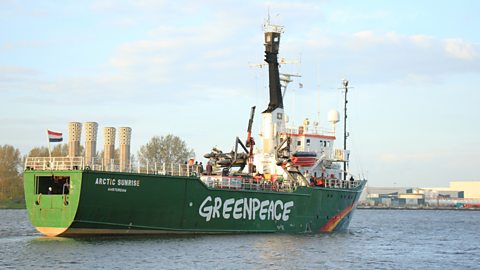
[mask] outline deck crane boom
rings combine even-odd
[[[249,147],[248,158],[248,173],[253,173],[253,163],[254,159],[253,148],[255,144],[255,142],[251,134],[253,122],[255,111],[256,106],[253,106],[251,109],[250,119],[249,119],[247,131],[246,147]]]

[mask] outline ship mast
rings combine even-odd
[[[344,79],[342,83],[343,83],[344,95],[344,152],[345,156],[347,152],[347,138],[349,134],[348,135],[347,128],[347,105],[348,101],[347,99],[348,87],[349,81],[345,79]],[[346,160],[344,161],[344,165],[343,172],[344,170],[343,176],[343,180],[346,180],[347,173],[348,161]]]
[[[278,57],[280,42],[280,38],[283,31],[283,26],[275,25],[270,24],[270,19],[268,18],[265,23],[264,28],[264,35],[265,57],[264,61],[268,64],[269,76],[269,101],[268,106],[262,113],[262,134],[261,132],[262,143],[261,158],[257,159],[257,166],[263,174],[276,174],[277,168],[276,152],[279,134],[285,132],[284,108]]]

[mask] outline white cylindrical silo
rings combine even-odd
[[[82,124],[78,122],[70,122],[68,126],[68,132],[69,130],[68,137],[68,156],[71,157],[75,157],[80,156],[80,150],[81,130]]]
[[[97,136],[98,124],[95,122],[86,122],[85,124],[84,122],[85,142],[85,164],[88,166],[92,166],[94,163],[94,159],[96,155],[96,148]]]
[[[108,170],[109,170],[114,163],[115,141],[115,135],[116,129],[113,127],[105,127],[104,130],[104,151],[103,160],[104,168]]]
[[[129,127],[120,127],[119,130],[118,135],[119,139],[120,155],[120,171],[126,171],[129,169],[130,165],[130,145],[132,129]]]

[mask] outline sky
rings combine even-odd
[[[262,112],[268,105],[267,69],[254,66],[264,61],[263,24],[269,12],[272,23],[284,26],[279,55],[291,63],[282,65],[280,72],[302,74],[288,86],[284,104],[291,125],[299,125],[305,117],[328,127],[327,114],[331,109],[343,111],[343,94],[340,89],[343,78],[350,81],[348,116],[349,147],[351,151],[351,171],[368,177],[370,186],[427,187],[446,187],[449,181],[480,180],[478,165],[480,158],[480,31],[480,2],[472,0],[442,1],[374,1],[152,1],[22,1],[2,0],[0,6],[0,144],[9,144],[19,148],[24,156],[33,147],[46,146],[46,129],[67,133],[68,122],[99,122],[98,151],[103,145],[103,127],[132,127],[132,150],[134,154],[154,136],[173,134],[183,139],[199,159],[215,146],[227,151],[231,150],[236,136],[245,137],[251,105],[258,107],[253,129],[258,142]],[[338,123],[336,147],[342,148],[343,123]]]

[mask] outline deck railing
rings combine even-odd
[[[355,188],[361,185],[364,182],[361,180],[344,180],[332,179],[329,179],[325,180],[325,187],[332,188],[347,188],[345,189]]]
[[[278,181],[260,180],[254,179],[250,177],[234,176],[208,175],[202,175],[200,178],[208,187],[217,188],[237,190],[251,190],[274,191],[290,191],[294,189],[290,182],[286,180]]]
[[[200,178],[207,186],[215,188],[255,190],[278,191],[288,191],[296,189],[296,185],[288,180],[278,181],[271,181],[263,179],[259,179],[255,180],[250,177],[238,176],[223,176],[220,171],[215,171],[209,175],[204,174],[203,166],[197,164],[191,165],[185,164],[145,163],[129,164],[126,169],[122,170],[119,165],[114,163],[107,165],[93,162],[87,166],[83,157],[27,157],[25,164],[25,170],[43,170],[47,171],[66,170],[85,170],[87,169],[99,171],[126,172],[160,175],[183,176],[200,176]],[[353,189],[359,187],[364,182],[361,180],[352,180],[326,179],[319,187],[346,189]]]
[[[83,170],[85,166],[83,157],[27,157],[25,164],[25,170]]]
[[[200,175],[203,170],[202,166],[196,164],[192,165],[184,164],[146,163],[131,163],[123,170],[118,164],[113,163],[104,165],[103,162],[94,162],[86,163],[83,157],[28,157],[26,158],[24,170],[83,170],[87,169],[99,171],[126,172],[133,172],[149,174],[156,174],[178,176],[185,176]]]

